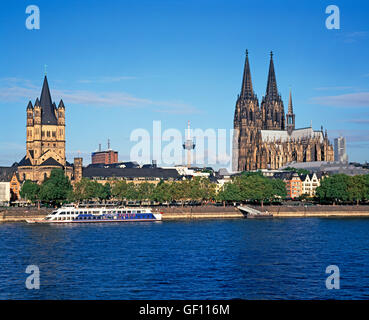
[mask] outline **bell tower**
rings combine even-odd
[[[72,175],[72,166],[66,162],[65,143],[65,107],[62,99],[57,107],[52,100],[46,74],[45,75],[40,98],[36,98],[35,105],[30,101],[27,106],[26,155],[19,163],[18,170],[23,181],[28,179],[34,181],[41,182],[50,175],[51,170],[55,168],[62,168],[70,178]]]

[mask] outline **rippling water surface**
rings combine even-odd
[[[304,218],[298,219],[185,221],[169,222],[71,225],[30,225],[23,223],[10,223],[0,224],[0,299],[236,299],[365,299],[369,297],[369,219],[331,219]],[[327,290],[325,286],[326,277],[325,270],[327,265],[338,265],[341,275],[340,290]],[[37,265],[40,270],[40,290],[29,290],[24,286],[27,275],[25,271],[28,265]]]

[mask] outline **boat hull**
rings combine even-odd
[[[160,221],[162,220],[154,219],[145,219],[135,220],[131,219],[121,220],[80,220],[82,221],[75,220],[67,221],[69,220],[63,221],[55,221],[41,220],[27,219],[26,222],[32,224],[61,224],[72,223],[76,224],[87,223],[113,223],[134,222],[151,222]]]

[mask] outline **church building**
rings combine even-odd
[[[292,101],[292,95],[290,91],[287,114],[285,114],[284,105],[281,96],[278,91],[273,59],[273,55],[271,51],[266,93],[263,97],[259,107],[259,101],[253,90],[248,54],[246,50],[246,56],[243,77],[241,92],[237,99],[234,117],[233,160],[233,171],[244,171],[262,169],[277,169],[291,162],[330,161],[334,161],[334,154],[333,147],[328,139],[327,130],[323,133],[323,126],[318,132],[311,127],[295,129],[295,116]]]
[[[33,105],[30,100],[27,107],[26,142],[26,156],[18,163],[18,173],[20,181],[30,180],[40,183],[50,176],[52,170],[58,168],[63,169],[66,175],[72,180],[73,174],[73,166],[66,161],[65,146],[65,106],[61,99],[58,106],[52,100],[46,75],[45,74],[40,100],[38,97]]]

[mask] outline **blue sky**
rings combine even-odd
[[[369,23],[367,18],[369,5],[366,1],[221,1],[214,0],[178,1],[118,1],[114,0],[96,1],[8,1],[2,1],[0,16],[0,165],[9,165],[25,156],[25,139],[26,107],[29,100],[33,102],[40,94],[46,63],[51,94],[57,104],[62,97],[66,107],[67,139],[67,155],[69,162],[80,152],[84,158],[84,163],[90,163],[90,153],[110,138],[112,148],[118,150],[120,161],[129,160],[130,150],[135,143],[128,140],[133,129],[142,128],[152,131],[153,120],[161,120],[163,130],[173,128],[184,130],[189,119],[193,128],[232,129],[235,103],[241,85],[245,49],[248,48],[254,89],[260,101],[265,92],[269,60],[269,52],[273,49],[278,88],[287,109],[289,88],[292,88],[297,127],[309,126],[311,120],[315,129],[327,128],[331,139],[341,134],[347,137],[349,160],[354,161],[369,161]],[[335,3],[340,9],[341,26],[339,30],[328,30],[325,26],[325,7]],[[27,30],[25,26],[26,15],[25,9],[30,3],[40,7],[40,30]]]

